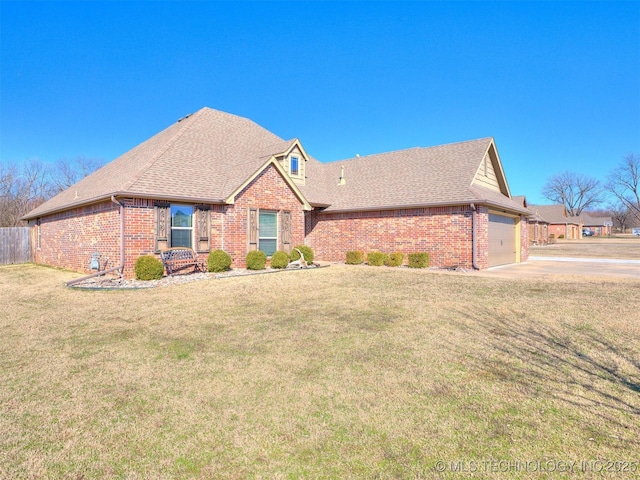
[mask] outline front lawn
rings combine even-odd
[[[163,288],[122,291],[82,291],[64,288],[64,283],[78,274],[31,265],[0,267],[0,478],[465,478],[453,469],[476,465],[479,477],[544,478],[540,473],[507,467],[493,471],[488,460],[522,462],[640,461],[640,327],[638,307],[640,281],[509,279],[398,268],[349,266],[196,282]],[[620,478],[634,478],[629,471]]]

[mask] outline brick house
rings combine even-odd
[[[547,245],[549,240],[549,223],[546,219],[542,218],[537,208],[537,206],[528,204],[525,196],[514,196],[513,200],[529,210],[530,214],[528,218],[528,237],[530,245]]]
[[[578,239],[582,238],[582,223],[583,221],[581,217],[569,216],[566,207],[562,204],[556,204],[554,205],[529,205],[529,209],[535,216],[529,220],[535,224],[535,218],[539,219],[538,224],[542,225],[547,224],[547,231],[550,238]]]
[[[613,222],[611,217],[602,217],[604,216],[595,217],[585,213],[581,214],[583,229],[590,231],[592,235],[597,236],[604,236],[611,235],[611,231]]]
[[[347,250],[429,252],[433,266],[479,268],[522,261],[528,257],[527,209],[512,199],[493,138],[488,138],[428,148],[418,148],[322,163],[307,154],[299,139],[285,141],[250,120],[205,107],[194,114],[185,117],[28,213],[24,218],[33,226],[36,242],[35,262],[88,272],[93,253],[100,253],[100,269],[121,268],[125,277],[131,277],[137,257],[175,246],[190,246],[202,255],[219,248],[231,254],[235,267],[242,267],[248,250],[262,250],[269,255],[278,250],[290,251],[294,245],[305,243],[313,248],[319,261],[343,261]]]

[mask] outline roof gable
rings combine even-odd
[[[510,192],[499,156],[493,139],[492,138],[486,152],[475,173],[472,183],[474,185],[480,186],[491,189],[510,197]]]
[[[235,197],[248,185],[271,165],[273,165],[290,188],[303,205],[303,209],[308,211],[313,210],[311,206],[295,183],[286,172],[280,163],[276,159],[275,155],[269,158],[266,163],[257,170],[232,192],[229,195],[225,200],[225,203],[230,204],[235,203]]]

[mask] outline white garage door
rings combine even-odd
[[[489,214],[489,266],[494,266],[512,263],[516,263],[516,220],[515,218],[494,214]]]

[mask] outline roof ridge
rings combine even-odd
[[[181,128],[165,143],[164,147],[160,148],[156,154],[151,156],[149,160],[138,171],[129,182],[123,185],[123,190],[127,190],[131,188],[149,168],[151,168],[155,162],[157,162],[168,149],[175,144],[175,143],[195,122],[196,116],[200,116],[205,109],[204,107],[196,112],[185,116],[179,119],[176,123],[190,121]]]
[[[351,161],[359,159],[365,159],[371,157],[379,156],[414,150],[419,150],[423,147],[411,147],[402,149],[386,151],[386,152],[375,153],[364,155],[356,154],[356,156],[352,157],[335,160],[325,162],[321,161],[321,163],[325,165],[329,165],[334,164],[340,162]]]
[[[468,143],[484,141],[490,140],[494,140],[494,137],[490,136],[486,136],[488,137],[482,137],[474,139],[460,141],[450,142],[442,144],[425,147],[418,147],[424,149],[429,149],[443,147],[453,145],[458,145]]]
[[[484,141],[494,141],[493,137],[490,136],[469,140],[445,143],[443,144],[425,147],[417,146],[382,152],[365,155],[359,155],[352,157],[324,162],[321,163],[326,164],[332,164],[338,162],[351,161],[357,159],[366,159],[367,157],[371,157],[391,154],[416,150],[428,150],[455,145],[460,145],[468,143]]]

